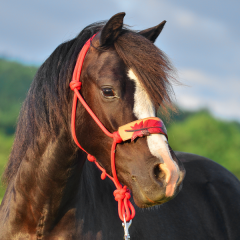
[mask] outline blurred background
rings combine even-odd
[[[135,30],[140,30],[157,25],[164,20],[168,20],[164,29],[155,44],[168,55],[178,72],[178,80],[184,84],[180,86],[174,86],[176,104],[180,112],[172,117],[171,121],[167,122],[170,144],[174,150],[190,152],[208,157],[222,165],[232,172],[240,179],[240,66],[240,18],[239,14],[240,2],[235,0],[226,1],[222,0],[206,0],[198,1],[184,0],[180,1],[176,0],[90,0],[86,1],[78,0],[35,0],[2,0],[0,10],[0,173],[1,175],[11,150],[18,114],[36,70],[59,44],[74,37],[87,25],[97,21],[109,19],[113,15],[122,11],[126,12],[125,23],[131,26]],[[0,187],[0,201],[4,193],[4,187]]]

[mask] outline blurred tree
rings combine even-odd
[[[188,116],[184,121],[173,120],[173,122],[168,126],[168,130],[169,142],[173,150],[189,152],[204,156],[213,160],[217,162],[226,168],[231,171],[240,179],[240,124],[236,122],[227,122],[215,119],[207,110],[203,110],[192,114]]]
[[[37,70],[36,67],[29,66],[25,66],[18,63],[14,62],[7,61],[3,59],[0,59],[0,130],[3,131],[7,134],[13,134],[15,130],[16,122],[17,117],[19,113],[21,105],[25,98],[31,82]]]

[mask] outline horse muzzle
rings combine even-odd
[[[142,208],[149,207],[156,205],[162,204],[174,198],[178,194],[181,189],[183,180],[185,175],[185,170],[181,167],[169,166],[169,163],[163,162],[167,160],[165,160],[154,157],[144,160],[142,166],[132,169],[131,174],[132,183],[131,184],[131,188],[134,200],[137,206]]]
[[[164,186],[166,187],[165,196],[168,198],[173,196],[177,187],[182,178],[183,173],[180,170],[176,161],[174,161],[168,148],[168,145],[166,141],[168,137],[167,134],[166,129],[162,120],[156,117],[151,117],[149,118],[141,119],[119,127],[118,131],[123,141],[129,140],[134,141],[138,137],[148,136],[147,142],[148,142],[149,149],[152,154],[159,159],[159,163],[154,167],[154,171],[156,176],[156,181],[164,182]]]

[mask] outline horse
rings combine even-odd
[[[156,115],[160,106],[163,115],[167,116],[169,109],[175,109],[172,100],[172,85],[174,69],[167,57],[154,43],[165,25],[166,20],[154,27],[141,31],[132,31],[122,23],[126,13],[118,13],[106,21],[92,24],[83,29],[75,38],[60,45],[41,66],[35,76],[21,110],[17,126],[15,138],[11,154],[3,176],[7,189],[0,208],[0,239],[68,240],[79,239],[89,240],[124,239],[196,239],[239,239],[240,235],[239,221],[240,217],[240,183],[230,172],[211,160],[192,154],[173,151],[168,144],[167,133],[163,123]]]

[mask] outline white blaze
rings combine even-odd
[[[128,77],[133,81],[135,82],[136,88],[134,96],[134,106],[133,111],[136,117],[139,119],[151,117],[156,117],[156,113],[155,108],[149,96],[146,91],[140,83],[137,77],[130,68],[128,73]],[[160,159],[164,157],[164,156],[168,156],[176,167],[177,171],[179,171],[179,169],[177,165],[174,160],[173,160],[169,150],[167,141],[166,137],[162,134],[153,134],[149,136],[147,136],[147,143],[150,151],[152,155]],[[170,179],[166,179],[167,184],[168,183]]]
[[[136,88],[134,96],[134,107],[133,111],[135,115],[138,119],[141,119],[151,117],[156,117],[155,110],[155,108],[150,98],[145,90],[140,83],[136,76],[131,69],[130,69],[128,73],[129,78],[135,82]],[[152,155],[159,158],[159,151],[156,151],[160,149],[167,151],[171,157],[169,150],[168,149],[167,140],[165,136],[161,134],[153,134],[149,136],[147,136],[147,141],[149,149]]]

